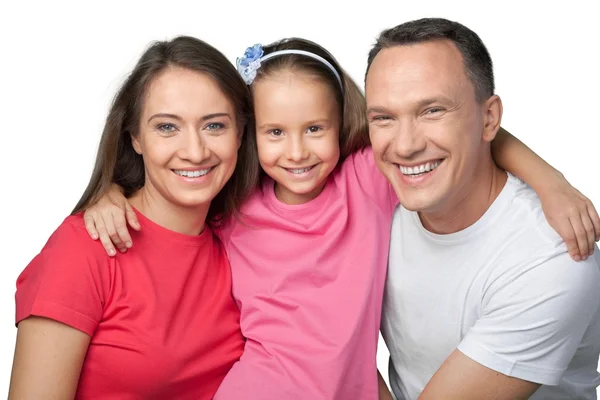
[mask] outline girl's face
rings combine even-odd
[[[340,156],[339,141],[339,133],[341,122],[339,107],[331,87],[316,77],[300,72],[285,70],[262,78],[254,83],[252,88],[255,110],[257,143],[259,160],[262,168],[276,183],[275,192],[278,199],[287,204],[303,204],[315,198],[322,192],[329,175],[337,165]]]
[[[237,161],[237,153],[239,145],[239,136],[234,107],[213,79],[207,75],[183,68],[167,68],[151,82],[145,96],[138,134],[132,138],[134,149],[143,156],[146,178],[143,190],[152,198],[164,204],[170,204],[179,207],[208,207],[211,201],[219,192],[232,175]]]

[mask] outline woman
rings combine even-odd
[[[231,276],[226,254],[210,228],[236,210],[248,191],[243,180],[236,179],[237,153],[251,112],[247,88],[235,69],[219,51],[199,40],[182,36],[171,41],[156,43],[147,50],[119,91],[110,110],[99,147],[95,169],[87,189],[73,212],[55,231],[46,245],[18,278],[16,296],[18,332],[9,398],[178,399],[211,399],[225,375],[241,354],[244,342],[239,329],[239,312],[231,296]],[[113,181],[118,182],[128,194],[143,231],[135,235],[136,249],[115,258],[108,257],[100,243],[89,240],[81,212],[103,194]],[[243,156],[237,169],[243,168]]]

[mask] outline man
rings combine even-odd
[[[500,126],[503,105],[495,93],[491,58],[478,36],[463,25],[442,19],[425,19],[406,23],[383,32],[369,55],[366,83],[366,91],[371,137],[377,165],[391,183],[400,200],[393,222],[382,332],[391,354],[390,379],[392,389],[397,399],[518,399],[595,399],[600,378],[597,367],[600,344],[600,272],[598,251],[586,261],[573,262],[564,243],[546,221],[538,198],[532,189],[494,164],[489,147]]]

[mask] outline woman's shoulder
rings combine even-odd
[[[69,244],[70,245],[76,244],[85,248],[96,248],[95,244],[100,243],[97,241],[92,239],[86,229],[82,212],[77,214],[70,215],[65,218],[62,223],[58,226],[49,239],[48,244],[59,245]]]
[[[52,234],[43,248],[19,275],[16,286],[16,323],[33,314],[56,320],[92,335],[102,316],[102,307],[105,302],[110,284],[110,258],[105,252],[100,242],[92,239],[88,236],[82,215],[74,215],[66,218]]]
[[[70,263],[78,261],[89,263],[90,261],[95,260],[94,264],[103,263],[108,262],[109,258],[99,240],[95,240],[91,238],[86,229],[84,220],[82,214],[74,214],[66,217],[50,236],[40,253],[46,261],[55,264],[59,260],[64,261],[67,259],[71,261]]]

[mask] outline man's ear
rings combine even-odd
[[[491,142],[495,137],[500,127],[502,116],[503,109],[502,102],[499,96],[493,95],[485,102],[483,106],[484,118],[484,128],[483,132],[482,139],[487,142]]]

